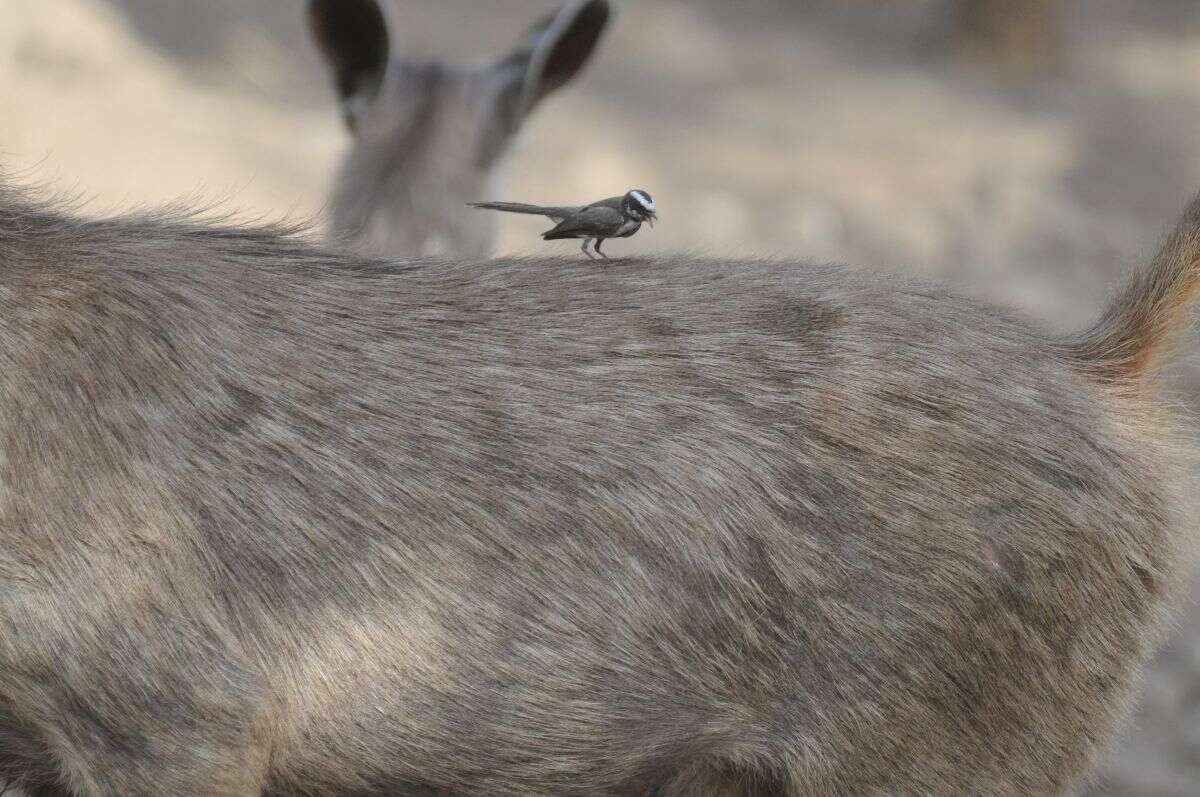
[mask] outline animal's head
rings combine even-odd
[[[622,201],[623,211],[626,216],[643,223],[649,223],[652,228],[657,216],[655,203],[647,191],[640,189],[634,189],[627,192]]]
[[[481,66],[467,67],[406,60],[393,50],[399,12],[386,0],[309,0],[310,29],[333,74],[344,118],[353,138],[331,201],[332,232],[358,249],[388,255],[417,255],[437,252],[462,255],[486,255],[495,234],[492,219],[466,210],[466,203],[482,197],[490,174],[527,118],[545,97],[574,79],[589,60],[612,14],[607,0],[574,0],[537,24],[509,54]]]

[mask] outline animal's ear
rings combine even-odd
[[[549,94],[565,85],[577,76],[591,57],[612,15],[609,0],[571,0],[556,14],[547,17],[532,28],[518,47],[494,67],[506,83],[506,101],[513,104],[507,111],[516,124]]]
[[[375,98],[385,75],[390,56],[389,7],[382,6],[377,0],[308,0],[308,19],[311,35],[324,56],[332,73],[348,124],[353,127],[355,114],[370,104]]]

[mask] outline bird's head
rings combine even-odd
[[[648,222],[652,228],[657,217],[655,204],[649,193],[640,189],[629,190],[623,201],[623,210],[627,216],[641,222]]]

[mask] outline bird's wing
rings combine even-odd
[[[622,211],[624,206],[624,196],[616,196],[597,201],[586,207],[590,208],[595,207],[604,207]]]
[[[582,206],[567,206],[563,207],[553,207],[547,208],[546,216],[557,222],[560,222],[565,219],[577,214],[584,209]]]
[[[620,210],[598,204],[586,207],[561,222],[551,230],[543,234],[543,238],[550,240],[556,238],[585,237],[605,237],[616,233],[622,227],[626,220]]]

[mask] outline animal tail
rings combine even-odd
[[[1191,307],[1200,288],[1200,195],[1187,208],[1174,230],[1167,238],[1148,268],[1136,274],[1111,302],[1098,322],[1090,329],[1070,341],[1070,347],[1089,373],[1103,382],[1121,385],[1136,384],[1153,371],[1170,352],[1179,335],[1188,325]]]
[[[472,207],[514,213],[540,215],[548,215],[552,213],[554,209],[545,207],[521,203],[505,202],[473,202],[468,204]]]

